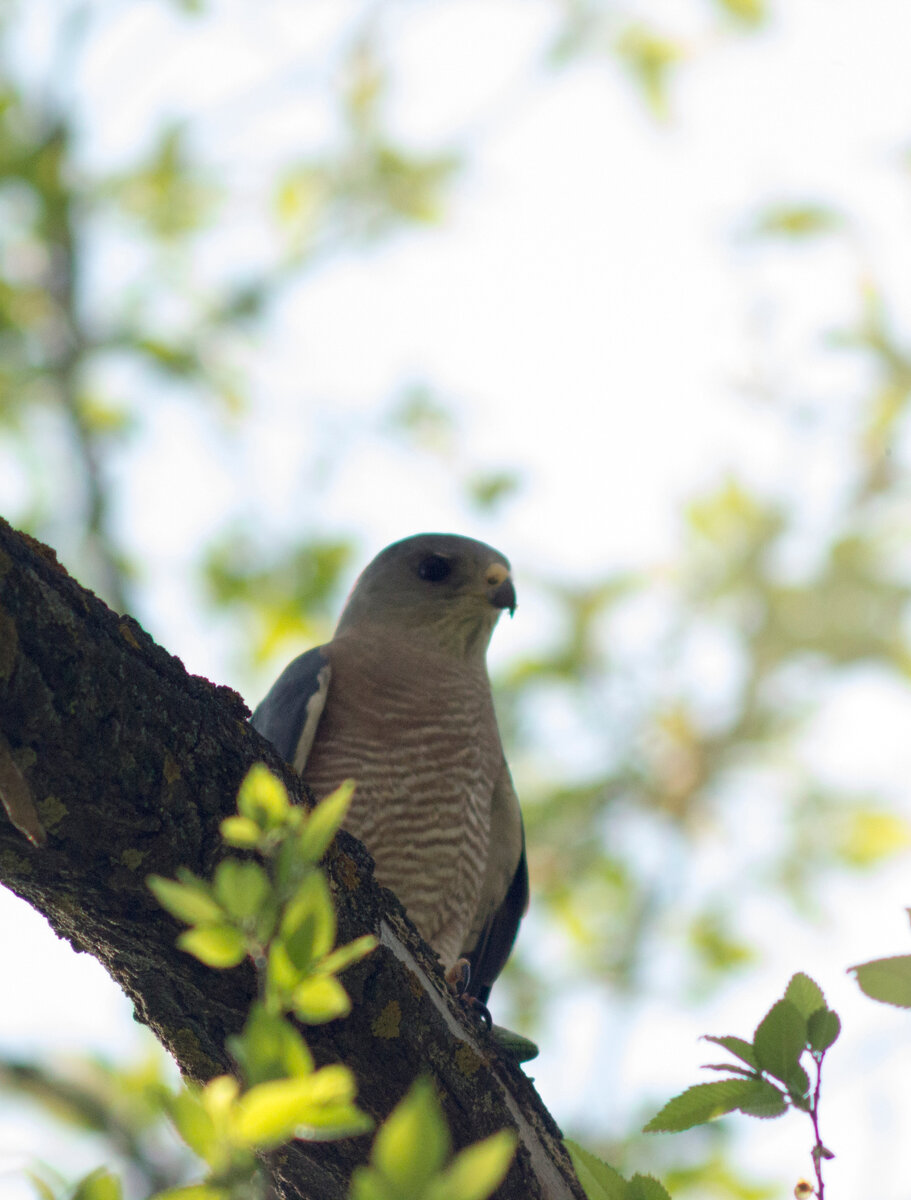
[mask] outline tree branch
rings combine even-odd
[[[0,799],[0,880],[45,915],[58,935],[98,958],[134,1003],[136,1018],[150,1027],[189,1077],[202,1081],[231,1068],[224,1038],[241,1027],[254,990],[252,971],[214,972],[175,948],[176,923],[159,908],[144,884],[149,872],[171,876],[180,864],[208,877],[222,852],[217,827],[234,809],[238,785],[254,761],[265,761],[302,800],[301,781],[247,722],[247,709],[237,693],[190,674],[128,617],[119,617],[67,575],[50,550],[0,520]],[[305,1031],[318,1063],[342,1060],[356,1071],[362,1108],[381,1121],[420,1073],[430,1073],[439,1092],[457,1149],[507,1125],[519,1132],[518,1156],[498,1194],[503,1200],[567,1200],[584,1198],[555,1125],[524,1073],[463,1016],[444,985],[439,965],[391,894],[373,881],[371,860],[360,843],[343,832],[328,855],[327,866],[339,915],[340,941],[373,931],[381,946],[343,977],[355,1005],[351,1017]],[[273,1155],[269,1164],[279,1193],[288,1200],[343,1200],[352,1168],[367,1157],[369,1139],[362,1136],[324,1145],[297,1141]]]

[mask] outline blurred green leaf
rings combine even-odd
[[[667,91],[672,71],[683,58],[683,47],[676,41],[662,35],[642,24],[629,24],[617,40],[615,48],[619,58],[629,67],[654,115],[661,118],[668,116],[669,106]]]
[[[224,918],[224,911],[213,895],[211,886],[185,869],[180,871],[178,880],[171,880],[155,875],[148,876],[147,883],[160,905],[178,919],[189,924],[221,922]]]
[[[314,871],[305,877],[294,896],[287,904],[280,928],[281,943],[294,966],[300,971],[304,971],[333,948],[336,934],[336,915],[325,877],[320,871]]]
[[[321,1024],[348,1015],[351,1010],[351,1002],[344,988],[333,975],[320,973],[312,975],[301,982],[293,991],[292,1000],[294,1011],[301,1020],[310,1024]]]
[[[346,780],[312,809],[303,824],[298,842],[301,859],[316,865],[322,859],[346,817],[355,788],[354,780]]]
[[[503,1130],[462,1150],[429,1189],[428,1200],[487,1200],[501,1184],[515,1155],[518,1136],[511,1130]]]
[[[100,1167],[93,1171],[82,1179],[76,1186],[72,1194],[72,1200],[122,1200],[123,1191],[120,1179],[114,1175],[106,1167]]]
[[[320,963],[321,970],[333,974],[338,974],[373,951],[379,943],[374,935],[367,934],[360,937],[332,951],[323,958]]]
[[[257,763],[250,770],[241,785],[238,797],[238,810],[240,815],[256,822],[262,829],[267,830],[278,827],[286,820],[289,808],[289,798],[283,783],[261,763]]]
[[[242,1071],[248,1086],[286,1077],[294,1078],[309,1075],[316,1068],[312,1056],[302,1036],[292,1024],[282,1016],[268,1012],[262,1003],[257,1002],[252,1007],[241,1035],[231,1036],[227,1042],[227,1047]]]
[[[265,872],[257,863],[227,857],[216,866],[213,882],[214,892],[224,911],[236,921],[245,922],[255,917],[264,907],[271,892],[270,882]]]
[[[897,1006],[911,1008],[911,955],[902,955],[870,961],[850,968],[863,992],[872,999]]]
[[[419,1079],[383,1124],[376,1136],[371,1154],[371,1165],[394,1189],[398,1200],[417,1200],[431,1180],[441,1169],[450,1154],[450,1140],[438,1099],[429,1080]]]
[[[781,237],[797,240],[836,232],[844,228],[845,222],[842,216],[827,206],[807,204],[808,205],[781,205],[767,208],[756,218],[754,226],[754,236],[771,237]],[[732,8],[738,1],[733,0]]]
[[[750,27],[756,27],[763,23],[768,15],[765,0],[714,0],[725,14],[732,17],[743,25]]]
[[[235,967],[246,957],[246,947],[242,934],[232,926],[223,924],[198,926],[181,934],[177,940],[178,947],[195,957],[208,966],[223,969]]]

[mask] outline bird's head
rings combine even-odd
[[[402,636],[431,641],[437,647],[465,659],[484,656],[495,624],[504,608],[514,613],[516,597],[508,560],[491,546],[456,534],[419,534],[388,546],[368,565],[357,580],[340,618],[337,634],[378,626]]]

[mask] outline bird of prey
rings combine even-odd
[[[486,666],[486,648],[502,610],[515,610],[516,598],[507,558],[482,542],[450,534],[419,534],[388,546],[363,571],[348,598],[332,640],[299,656],[286,668],[253,714],[252,723],[297,770],[318,799],[350,777],[357,783],[345,827],[364,842],[376,862],[376,879],[396,893],[415,925],[440,958],[451,982],[460,980],[468,996],[483,1005],[510,952],[528,899],[528,881],[521,814],[499,735]]]

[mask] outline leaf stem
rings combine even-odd
[[[817,1183],[816,1193],[818,1200],[824,1200],[824,1184],[821,1165],[823,1158],[831,1157],[831,1152],[827,1151],[821,1139],[819,1128],[819,1108],[821,1088],[821,1072],[825,1051],[811,1054],[816,1066],[816,1081],[810,1108],[810,1116],[812,1121],[815,1138],[815,1144],[812,1151],[812,1155]]]

